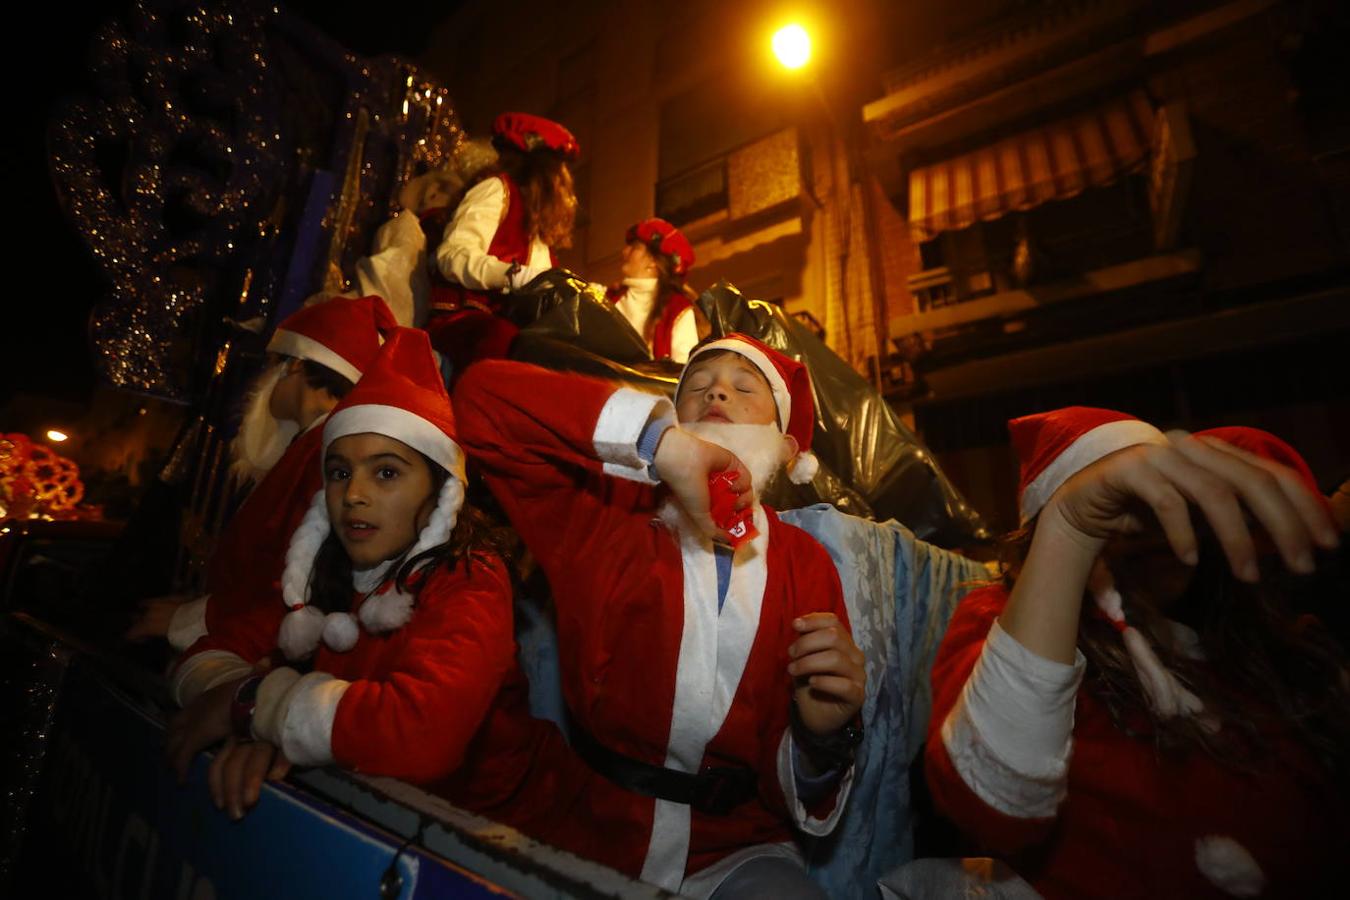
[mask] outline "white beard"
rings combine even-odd
[[[774,424],[738,424],[719,422],[693,422],[678,426],[701,439],[722,447],[735,454],[751,474],[756,502],[782,471],[786,460],[787,448],[783,433]]]
[[[288,363],[284,361],[260,374],[246,396],[238,432],[231,444],[231,475],[236,484],[243,484],[261,479],[279,460],[299,430],[299,424],[290,420],[278,420],[270,412],[270,403],[273,390],[286,373]]]

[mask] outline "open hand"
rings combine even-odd
[[[244,676],[218,685],[206,691],[176,715],[171,721],[166,738],[166,754],[171,765],[175,769],[180,784],[186,783],[188,770],[195,754],[231,735],[231,706],[235,692]]]
[[[1198,561],[1198,544],[1189,509],[1194,505],[1209,523],[1237,578],[1253,583],[1260,577],[1254,540],[1245,513],[1249,513],[1275,544],[1289,569],[1302,574],[1313,571],[1313,545],[1334,549],[1339,541],[1329,516],[1292,470],[1215,439],[1193,437],[1183,432],[1170,432],[1167,445],[1140,444],[1120,450],[1087,467],[1066,482],[1047,503],[1048,524],[1084,542],[1094,555],[1111,535],[1136,533],[1149,525],[1147,512],[1155,516],[1176,556],[1190,565]]]

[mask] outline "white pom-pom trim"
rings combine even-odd
[[[356,618],[349,613],[343,612],[328,613],[325,618],[322,636],[323,642],[331,649],[337,652],[346,652],[354,647],[359,637],[359,628]]]
[[[1197,867],[1207,880],[1220,890],[1234,897],[1257,897],[1264,890],[1266,879],[1261,868],[1247,849],[1231,837],[1211,835],[1197,840],[1195,846],[1195,859]]]
[[[283,600],[293,610],[283,619],[277,643],[289,660],[304,659],[316,649],[320,639],[335,652],[346,652],[354,647],[359,637],[357,618],[346,612],[326,615],[309,605],[309,581],[318,552],[331,529],[323,490],[313,497],[309,510],[291,538],[282,579]],[[405,558],[411,558],[448,540],[455,526],[464,498],[464,485],[453,475],[447,478],[439,493],[437,506]],[[372,635],[392,631],[406,624],[412,616],[413,598],[391,586],[383,593],[367,598],[359,610],[359,621]],[[363,573],[354,573],[357,590],[369,590],[391,573],[392,566],[387,563]]]
[[[325,628],[325,616],[321,611],[306,605],[293,610],[283,618],[278,637],[278,645],[289,660],[300,660],[310,655],[317,647]]]
[[[808,451],[798,454],[789,469],[788,476],[790,481],[795,484],[807,484],[813,480],[819,469],[819,462],[814,453]]]

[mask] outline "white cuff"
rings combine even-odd
[[[1076,697],[1086,662],[1077,650],[1073,666],[1051,661],[1030,652],[994,622],[972,674],[942,728],[943,741],[955,768],[974,793],[998,812],[1021,818],[1046,818],[1054,816],[1065,793]]]
[[[187,650],[200,638],[207,634],[206,619],[206,607],[210,595],[204,595],[179,605],[172,614],[167,634],[167,639],[171,647],[179,653]]]
[[[610,475],[649,484],[657,483],[647,471],[648,467],[638,452],[637,441],[651,417],[673,413],[673,407],[665,397],[628,388],[621,388],[612,393],[601,411],[593,432],[593,445],[597,456],[604,464],[604,471]]]
[[[777,756],[777,774],[793,824],[804,833],[814,836],[823,836],[831,833],[841,817],[849,796],[855,770],[852,764],[841,774],[833,808],[826,818],[820,819],[811,815],[798,795],[795,767],[795,748],[790,735],[790,729],[785,729],[779,745]]]
[[[294,669],[282,668],[269,673],[259,688],[253,721],[253,733],[256,738],[277,745],[291,763],[298,765],[323,765],[333,762],[332,747],[332,729],[338,705],[350,683],[321,672],[311,672],[302,677]]]
[[[171,689],[173,698],[180,707],[186,707],[211,688],[228,681],[247,676],[252,670],[252,666],[236,654],[221,650],[206,650],[183,660],[173,674]]]

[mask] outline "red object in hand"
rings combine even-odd
[[[737,475],[734,471],[726,470],[709,476],[710,513],[714,523],[728,535],[731,547],[735,549],[757,536],[758,532],[753,522],[753,508],[749,506],[739,510],[735,509],[738,495],[733,486]]]

